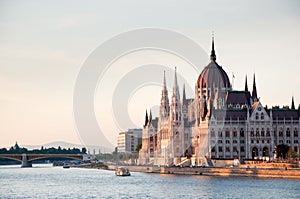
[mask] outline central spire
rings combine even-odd
[[[245,91],[249,92],[248,91],[248,85],[247,80],[247,76],[246,74],[245,83]]]
[[[255,77],[255,73],[254,75],[253,84],[252,97],[254,100],[254,101],[258,101],[257,93],[256,84]]]
[[[216,56],[214,48],[214,32],[212,35],[212,48],[210,58],[211,61],[216,61]]]

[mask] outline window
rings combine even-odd
[[[218,151],[221,152],[223,151],[221,145],[219,148],[218,146]]]
[[[283,131],[281,127],[279,130],[279,137],[282,137],[283,135]]]
[[[237,143],[237,140],[233,140],[233,143]]]
[[[270,137],[270,129],[268,127],[267,130],[266,136],[269,137]]]
[[[259,114],[257,112],[255,117],[257,121],[259,118]]]
[[[230,140],[226,140],[226,144],[230,144]]]
[[[264,113],[261,113],[261,120],[264,120]]]
[[[286,136],[289,137],[290,137],[290,129],[288,127],[286,131]]]
[[[254,140],[251,140],[252,145],[254,142]]]
[[[262,128],[261,132],[261,136],[264,136],[265,134],[264,128]]]
[[[226,137],[230,137],[230,133],[228,128],[226,128],[225,135]]]
[[[244,147],[240,147],[240,151],[243,152],[245,152],[245,148]]]
[[[251,128],[250,134],[253,138],[254,134],[254,130],[255,129]]]
[[[222,130],[220,128],[218,132],[219,137],[222,137]]]
[[[298,137],[298,132],[297,128],[295,128],[294,133],[294,137]]]
[[[235,147],[233,147],[233,152],[237,152],[237,148]]]
[[[259,140],[256,141],[258,145],[259,141]]]
[[[222,144],[222,140],[218,140],[218,143],[221,144]]]
[[[232,132],[233,133],[233,137],[237,137],[237,132],[235,128],[234,128]]]
[[[240,137],[244,137],[244,131],[242,127],[240,130]]]
[[[256,136],[259,136],[259,128],[257,128],[256,131]]]
[[[226,147],[226,152],[230,152],[230,148],[228,147]]]

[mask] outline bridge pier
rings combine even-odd
[[[22,161],[21,168],[32,167],[32,162],[30,161],[28,161],[27,156],[26,154],[22,154]]]

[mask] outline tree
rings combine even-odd
[[[137,153],[139,153],[139,151],[140,151],[142,147],[142,143],[139,143],[136,148]]]
[[[84,146],[81,151],[84,155],[85,154],[87,153],[87,150]]]
[[[296,157],[296,153],[290,146],[288,152],[288,157],[291,158],[295,158]]]

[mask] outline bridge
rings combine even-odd
[[[0,158],[10,159],[11,160],[15,160],[21,162],[21,167],[32,167],[32,161],[41,159],[56,158],[65,158],[78,160],[82,160],[83,158],[83,154],[0,154]]]

